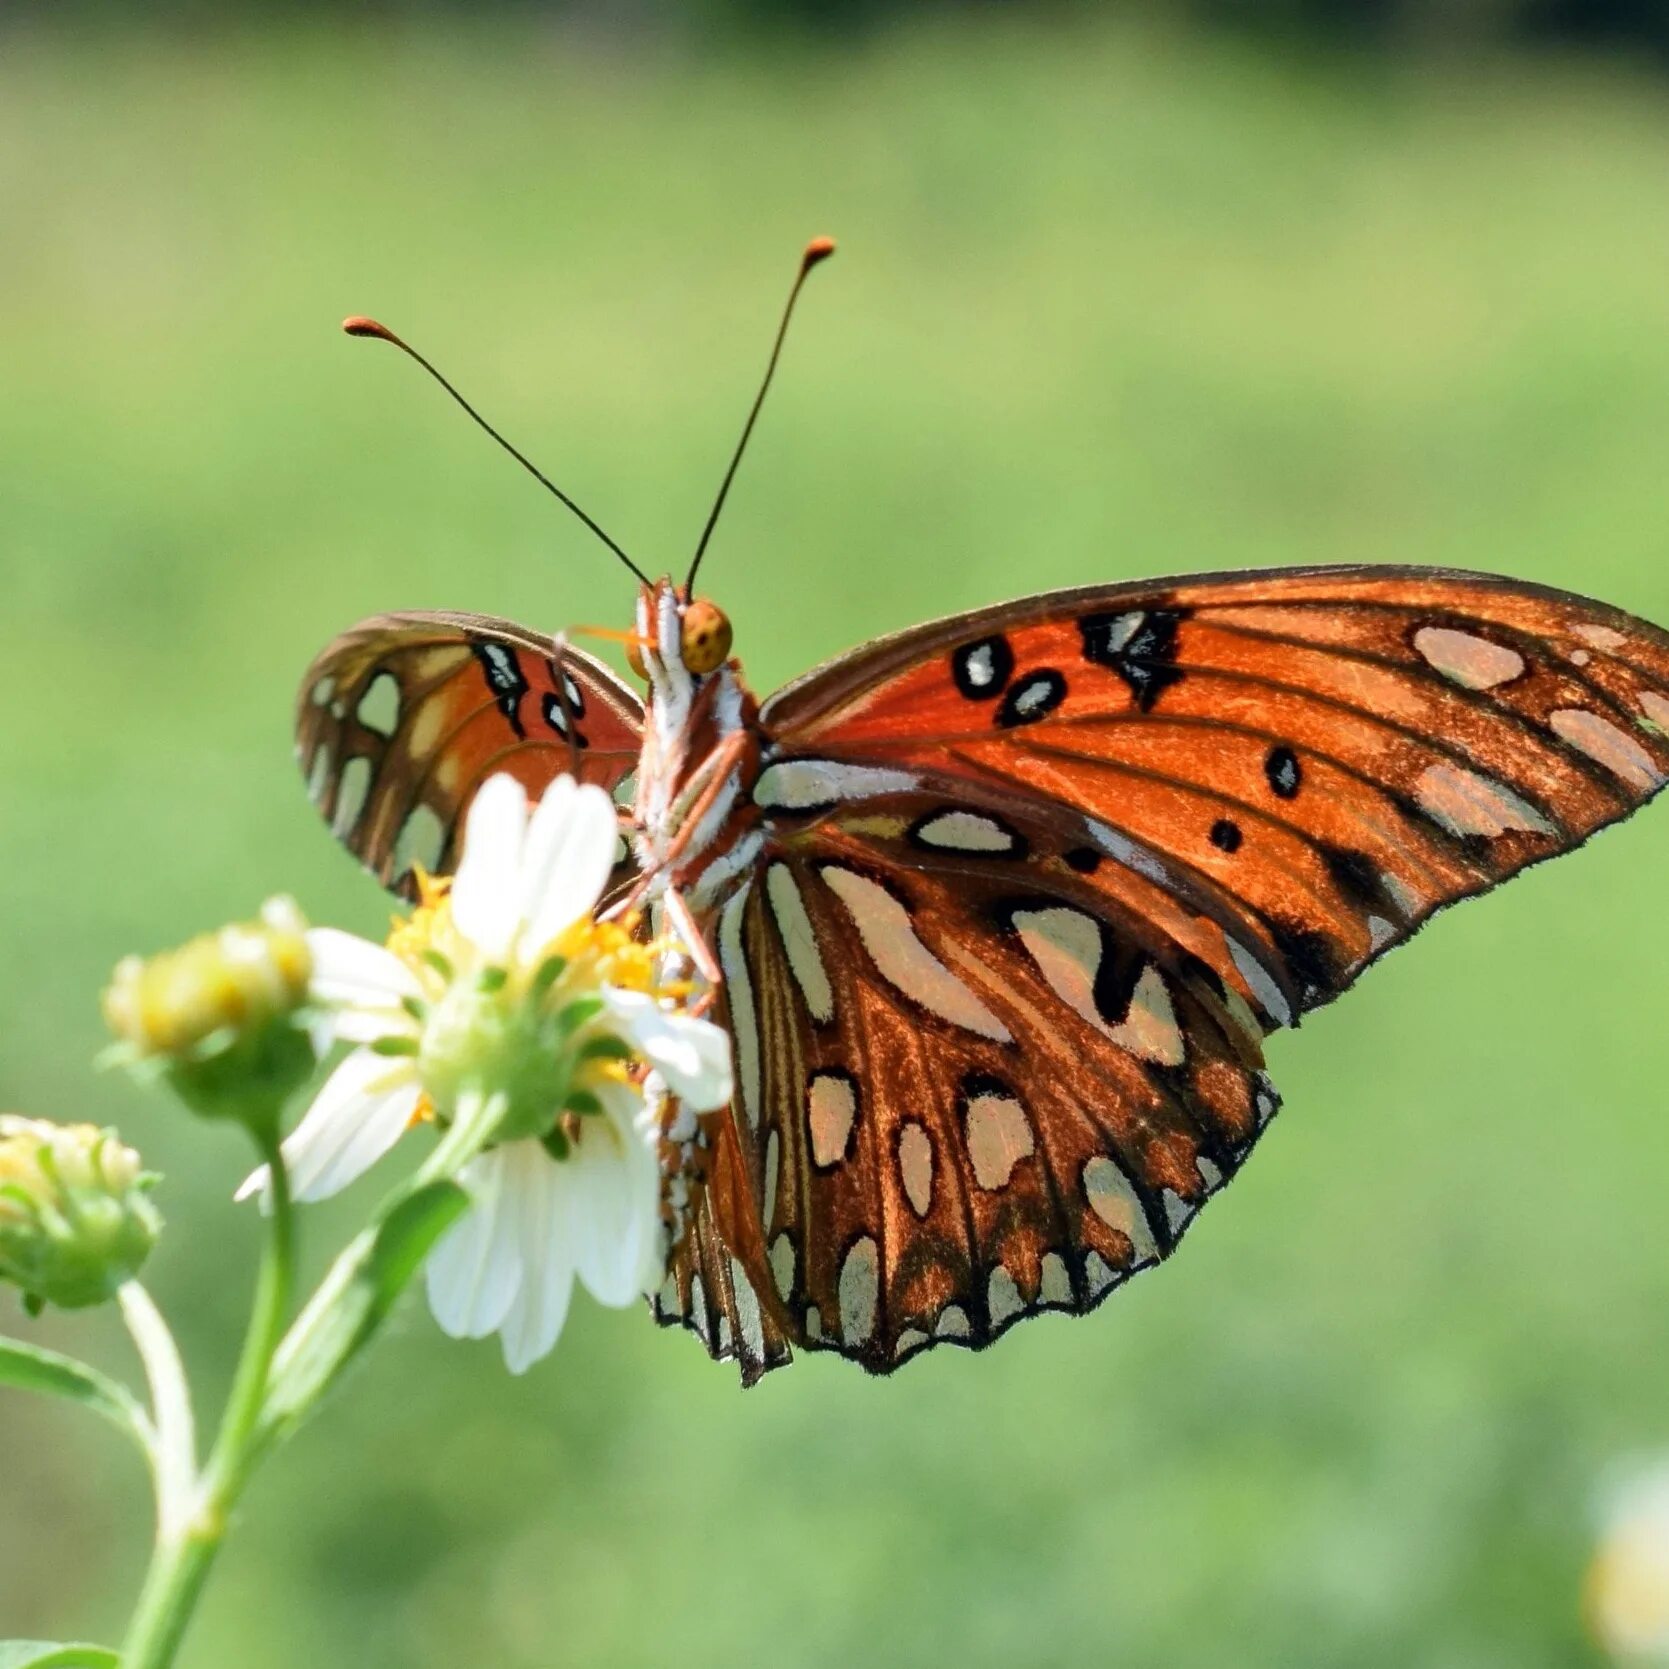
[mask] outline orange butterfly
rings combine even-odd
[[[1090,1310],[1129,1275],[1170,1255],[1202,1204],[1233,1176],[1280,1103],[1263,1066],[1263,1037],[1333,998],[1440,909],[1576,845],[1653,797],[1669,773],[1669,634],[1604,604],[1499,577],[1410,567],[1284,569],[1085,587],[986,608],[878,640],[800,678],[760,706],[730,656],[730,624],[692,582],[773,372],[800,285],[831,243],[807,248],[760,388],[685,584],[643,579],[630,651],[649,700],[568,643],[473,614],[388,615],[333,642],[308,672],[299,703],[298,750],[314,798],[338,835],[388,885],[408,887],[414,865],[445,873],[473,793],[491,773],[511,771],[533,795],[566,770],[623,799],[620,884],[681,930],[712,982],[734,1045],[738,1096],[726,1112],[669,1129],[665,1156],[690,1209],[654,1310],[756,1378],[801,1346],[838,1351],[880,1374],[939,1341],[980,1348],[1038,1309]],[[347,328],[404,342],[367,320]]]

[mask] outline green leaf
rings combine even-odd
[[[12,1339],[0,1338],[0,1385],[64,1397],[104,1417],[147,1447],[147,1423],[137,1401],[123,1386],[72,1358]],[[0,1669],[9,1669],[10,1661],[3,1654],[12,1647],[0,1644]]]
[[[345,1249],[291,1329],[277,1355],[263,1423],[268,1435],[299,1422],[383,1323],[439,1238],[470,1206],[469,1196],[459,1184],[443,1179],[421,1187],[399,1200],[380,1223],[358,1235]]]
[[[58,1644],[34,1641],[2,1641],[0,1645],[0,1669],[118,1669],[117,1653],[104,1648],[83,1644]]]

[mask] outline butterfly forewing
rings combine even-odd
[[[568,645],[485,615],[405,613],[369,619],[334,641],[310,667],[297,700],[297,752],[311,795],[339,838],[386,884],[409,892],[414,865],[439,874],[453,868],[461,821],[476,790],[490,775],[507,771],[534,796],[564,771],[614,792],[638,765],[642,720],[642,701],[602,663]]]
[[[1605,606],[1495,578],[1424,570],[1349,569],[1250,574],[1059,594],[920,628],[810,675],[768,703],[762,717],[787,753],[924,774],[962,773],[972,791],[1069,806],[1083,813],[1087,843],[1155,875],[1186,909],[1207,900],[1232,932],[1242,995],[1279,1023],[1336,994],[1374,957],[1440,907],[1572,846],[1651,797],[1669,766],[1669,640],[1658,629]]]

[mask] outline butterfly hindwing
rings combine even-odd
[[[313,663],[298,694],[297,753],[313,799],[339,838],[387,885],[409,891],[413,865],[444,874],[453,866],[463,817],[478,786],[496,772],[510,772],[533,796],[564,771],[614,792],[638,765],[643,704],[604,664],[572,647],[498,619],[476,615],[405,613],[369,619],[335,640]]]
[[[922,849],[914,833],[944,810],[901,795],[849,821],[837,816],[773,852],[752,885],[733,899],[716,927],[739,1070],[733,1133],[751,1165],[773,1298],[795,1343],[838,1351],[881,1373],[934,1342],[984,1346],[1022,1316],[1046,1308],[1087,1311],[1126,1276],[1166,1256],[1204,1199],[1231,1177],[1277,1105],[1261,1066],[1261,1026],[1207,964],[1147,925],[1107,881],[1059,862],[1060,835],[1038,817],[1026,829],[990,817],[985,852]],[[990,849],[999,832],[1014,840],[1004,852]]]

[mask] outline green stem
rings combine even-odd
[[[162,1527],[121,1654],[122,1669],[166,1669],[173,1661],[213,1561],[226,1534],[230,1512],[246,1479],[255,1454],[254,1438],[276,1348],[282,1334],[294,1274],[294,1234],[289,1184],[274,1126],[257,1137],[270,1171],[270,1230],[260,1270],[251,1319],[217,1439],[199,1483],[190,1492],[187,1509]],[[160,1396],[156,1416],[160,1428],[165,1417]]]
[[[118,1304],[143,1365],[151,1397],[153,1434],[150,1449],[156,1499],[158,1543],[175,1540],[183,1532],[191,1511],[196,1477],[195,1427],[189,1387],[173,1335],[146,1289],[136,1280],[128,1280],[117,1291]]]

